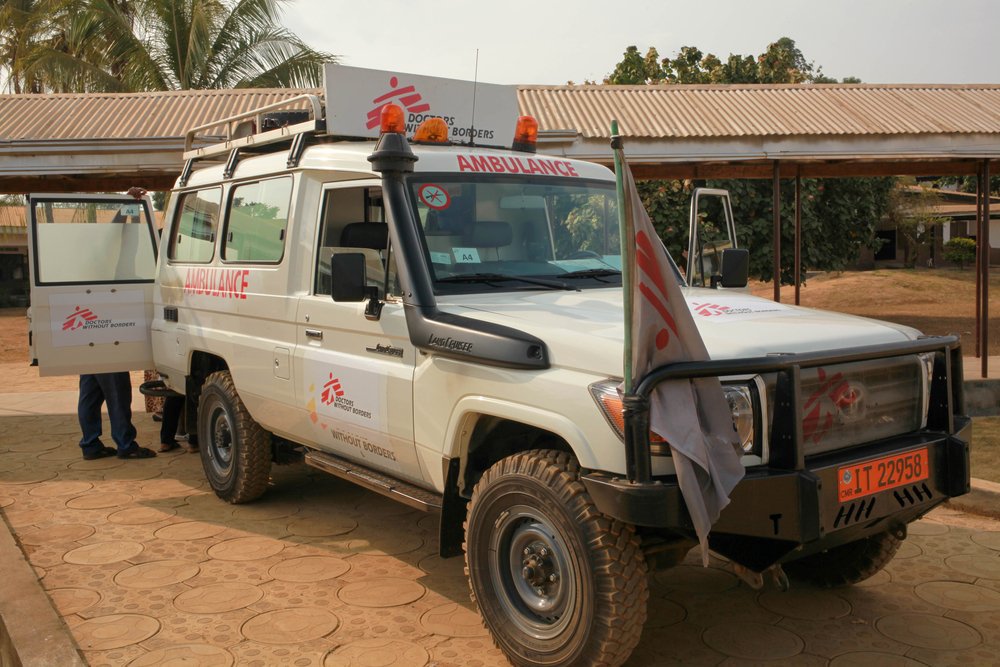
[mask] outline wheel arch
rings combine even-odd
[[[542,449],[564,451],[574,456],[582,467],[595,466],[594,454],[581,429],[566,417],[530,406],[480,397],[463,399],[455,408],[446,431],[444,504],[440,520],[439,537],[440,555],[445,558],[462,554],[466,505],[474,487],[484,472],[501,459],[529,450]]]
[[[566,416],[528,405],[484,397],[465,397],[455,406],[444,437],[446,458],[458,458],[461,462],[459,481],[461,495],[468,497],[475,483],[486,469],[506,456],[533,449],[554,449],[572,453],[582,468],[599,468],[595,453],[583,430]]]
[[[189,435],[197,433],[199,401],[202,388],[208,376],[217,371],[229,371],[229,366],[221,356],[194,349],[191,353],[188,368],[188,372],[185,378],[185,423],[186,431]],[[194,442],[197,443],[197,435]]]

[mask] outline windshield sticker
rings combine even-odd
[[[443,252],[437,252],[431,251],[430,255],[432,263],[441,264],[452,264],[452,257],[449,253]]]
[[[459,248],[455,247],[453,251],[455,263],[462,263],[477,264],[481,262],[477,248]]]
[[[530,158],[489,155],[457,155],[457,162],[460,172],[506,173],[515,174],[538,174],[555,176],[578,177],[579,175],[571,161],[565,160],[555,160],[536,157]]]
[[[426,184],[421,187],[419,191],[420,200],[427,206],[432,209],[437,210],[447,209],[451,203],[450,198],[447,191],[438,185],[430,184]]]

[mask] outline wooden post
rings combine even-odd
[[[776,303],[781,301],[780,289],[781,285],[781,227],[780,204],[780,170],[779,163],[776,159],[773,164],[773,175],[772,179],[773,189],[773,273],[774,286],[773,299]]]
[[[983,160],[982,172],[983,184],[983,217],[982,228],[980,236],[982,240],[982,260],[981,335],[981,373],[984,380],[988,375],[989,349],[989,283],[990,253],[990,163],[988,158]]]
[[[799,169],[796,167],[795,190],[795,242],[794,265],[794,273],[795,305],[800,305],[801,265],[801,251],[802,237],[801,214],[801,180]]]
[[[975,267],[976,280],[975,287],[976,292],[975,297],[975,333],[974,337],[975,343],[975,358],[981,358],[981,342],[980,338],[981,330],[981,305],[982,287],[981,283],[982,249],[982,236],[981,231],[982,227],[983,195],[984,190],[983,186],[981,165],[978,165],[976,171],[976,211],[975,226],[976,234]]]

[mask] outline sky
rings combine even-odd
[[[675,55],[682,46],[693,46],[724,59],[731,53],[757,56],[779,37],[791,37],[807,59],[831,78],[857,77],[866,83],[1000,83],[1000,1],[996,0],[618,0],[536,0],[524,3],[463,0],[288,0],[283,24],[314,48],[338,55],[343,65],[462,79],[476,78],[483,82],[505,84],[550,84],[599,82],[613,70],[628,45],[636,45],[643,54],[653,45],[662,57]]]

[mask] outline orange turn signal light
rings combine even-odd
[[[380,115],[380,132],[383,134],[391,133],[396,134],[405,134],[405,122],[404,113],[401,107],[395,104],[386,104],[382,109]]]
[[[516,124],[512,148],[516,150],[530,152],[535,152],[537,142],[538,128],[538,123],[533,117],[525,115],[519,117]]]
[[[438,117],[425,119],[418,127],[413,138],[414,142],[431,143],[448,143],[450,130],[445,120]]]

